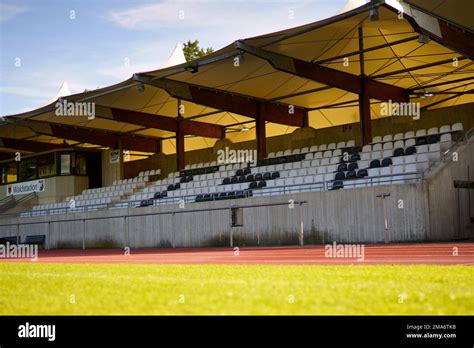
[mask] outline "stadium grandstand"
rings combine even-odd
[[[455,9],[443,1],[407,0],[403,1],[350,1],[341,13],[315,23],[237,41],[203,58],[146,72],[139,72],[119,84],[72,95],[63,92],[47,105],[32,111],[2,117],[0,128],[1,183],[0,198],[0,237],[21,239],[40,237],[46,248],[141,247],[171,246],[175,247],[306,244],[330,242],[390,242],[441,241],[472,238],[474,212],[471,204],[473,183],[474,71],[473,2],[461,0]],[[183,56],[177,50],[170,58]]]

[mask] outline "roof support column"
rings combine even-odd
[[[181,108],[181,101],[179,98],[177,103],[178,107],[177,125],[176,136],[176,153],[177,167],[177,171],[180,171],[184,169],[185,165],[185,154],[184,133],[185,135],[184,129],[184,125],[180,110]]]
[[[266,150],[266,127],[265,120],[261,113],[261,107],[260,102],[257,106],[256,125],[256,131],[257,153],[257,160],[259,161],[263,160],[266,156],[267,155]]]
[[[360,123],[362,145],[368,145],[372,140],[371,124],[370,103],[370,96],[367,90],[367,78],[365,74],[364,65],[363,29],[360,26],[358,30],[359,39],[359,43],[360,73],[361,87],[359,97],[359,107]]]

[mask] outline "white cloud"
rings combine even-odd
[[[189,39],[198,39],[203,47],[211,46],[215,49],[219,49],[236,40],[269,33],[312,22],[334,15],[341,6],[342,0],[257,0],[224,1],[208,0],[165,0],[157,4],[137,5],[128,8],[111,10],[105,17],[110,22],[122,28],[137,31],[155,31],[160,36],[164,34],[170,37],[179,38],[183,42]],[[184,16],[183,20],[179,18],[180,14]]]
[[[15,5],[7,4],[0,2],[0,22],[5,21],[6,21],[13,18],[22,13],[29,11],[29,9],[27,6]]]

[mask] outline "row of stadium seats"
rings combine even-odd
[[[147,184],[149,177],[142,175],[131,179],[115,181],[112,186],[95,189],[86,190],[80,195],[68,198],[67,202],[50,205],[36,206],[33,210],[48,209],[64,209],[68,207],[70,198],[74,198],[76,207],[98,206],[102,205],[127,206],[174,203],[184,197],[189,201],[203,201],[228,198],[240,198],[252,195],[273,195],[295,191],[308,191],[377,185],[381,184],[410,182],[417,178],[419,174],[428,168],[430,162],[436,161],[444,150],[451,146],[454,133],[463,130],[462,124],[455,125],[383,136],[375,137],[372,144],[360,147],[351,141],[276,152],[263,161],[256,163],[235,163],[224,165],[212,162],[189,165],[184,171],[170,173],[167,178]]]

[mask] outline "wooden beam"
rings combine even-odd
[[[261,115],[263,115],[260,110],[260,108],[258,108],[258,110],[256,120],[256,131],[257,153],[257,160],[260,161],[266,158],[267,153],[266,152],[266,125],[265,118]]]
[[[175,132],[177,131],[178,125],[176,118],[129,110],[114,108],[110,108],[112,114],[113,120],[145,127]],[[211,138],[222,138],[225,133],[225,127],[214,124],[196,121],[184,120],[184,135],[190,135],[201,136]]]
[[[304,124],[304,117],[306,113],[306,109],[296,106],[268,101],[250,96],[238,94],[216,89],[190,84],[180,81],[171,80],[164,78],[156,78],[152,76],[144,74],[135,74],[134,79],[140,82],[164,89],[173,97],[209,107],[231,112],[256,119],[258,104],[263,105],[262,115],[267,121],[292,126],[302,127]]]
[[[177,171],[183,170],[185,166],[185,148],[184,129],[184,125],[182,117],[180,114],[181,99],[178,99],[177,107],[177,119],[176,142],[176,155],[177,167]]]
[[[360,74],[361,72],[360,81],[360,88],[361,92],[359,95],[359,112],[360,118],[361,138],[363,145],[367,145],[372,141],[371,122],[370,98],[370,94],[367,83],[368,79],[365,73],[364,51],[363,38],[363,28],[359,26],[358,30],[359,42],[359,46]]]
[[[75,141],[88,143],[112,148],[116,148],[120,138],[125,149],[144,152],[151,152],[155,153],[160,151],[160,138],[147,137],[139,135],[132,135],[84,127],[80,127],[55,123],[49,121],[29,120],[24,120],[16,126],[21,126],[26,127],[36,134],[50,136],[62,139],[66,139]]]
[[[237,41],[235,46],[243,51],[268,61],[275,69],[294,75],[344,90],[357,94],[361,94],[361,77],[335,69],[312,63],[245,44],[241,41]],[[382,100],[390,100],[400,102],[405,102],[409,100],[409,92],[402,88],[367,78],[365,83],[366,89],[371,98]]]
[[[0,148],[5,148],[17,150],[21,150],[31,152],[41,152],[53,150],[57,149],[61,149],[69,147],[62,144],[57,144],[26,140],[18,139],[2,137],[0,139]]]

